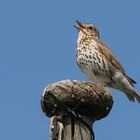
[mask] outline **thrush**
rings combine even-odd
[[[105,86],[117,89],[121,91],[127,96],[130,101],[135,101],[135,98],[140,104],[140,97],[139,95],[134,88],[134,84],[136,84],[136,82],[126,74],[124,69],[118,60],[114,55],[111,49],[104,43],[100,40],[99,33],[98,29],[93,25],[91,24],[85,24],[79,22],[79,21],[75,21],[78,23],[75,26],[78,30],[77,48],[76,53],[76,59],[77,63],[80,68],[86,75],[89,79],[93,81],[101,84]]]

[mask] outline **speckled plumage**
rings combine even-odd
[[[79,32],[77,42],[76,59],[77,63],[80,68],[87,76],[90,80],[100,83],[106,86],[115,88],[120,90],[125,93],[125,94],[128,98],[131,101],[135,101],[135,98],[140,104],[140,97],[135,90],[133,86],[136,82],[134,80],[127,76],[123,68],[117,59],[112,52],[110,48],[106,47],[108,46],[102,42],[99,37],[99,31],[91,24],[83,24],[78,21],[77,22],[77,26],[75,26],[78,30]]]

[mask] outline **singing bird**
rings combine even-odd
[[[124,69],[118,60],[114,55],[109,47],[104,43],[100,40],[99,33],[98,29],[93,25],[91,24],[85,24],[81,23],[78,21],[76,21],[77,25],[74,25],[78,30],[77,48],[76,53],[76,59],[77,63],[80,68],[86,75],[89,79],[93,81],[101,84],[105,86],[117,89],[121,91],[127,96],[130,101],[135,101],[135,98],[140,104],[140,96],[136,91],[134,88],[134,84],[136,84],[136,82],[126,74]]]

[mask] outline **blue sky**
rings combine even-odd
[[[32,140],[45,140],[49,139],[49,118],[45,117],[40,108],[40,95],[46,85],[53,82],[66,79],[71,79],[88,80],[81,72],[75,62],[75,54],[77,34],[76,30],[72,27],[76,19],[82,22],[94,23],[99,28],[101,39],[109,45],[124,67],[128,75],[135,79],[137,82],[136,88],[140,93],[140,54],[139,56],[140,48],[140,0],[119,0],[115,1],[109,0],[104,1],[98,0],[88,0],[84,1],[78,0],[77,1],[73,0],[69,1],[63,0],[59,1],[49,0],[1,0],[0,3],[0,86],[1,84],[0,93],[0,140]],[[97,140],[107,139],[108,140],[119,140],[117,139],[138,140],[140,137],[140,105],[137,103],[130,103],[127,99],[120,91],[115,90],[111,90],[114,98],[114,105],[110,114],[104,119],[95,123],[94,126],[95,135]]]

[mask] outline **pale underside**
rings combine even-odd
[[[99,53],[98,49],[98,45],[97,44],[95,40],[94,42],[93,38],[88,45],[83,43],[81,47],[81,43],[79,48],[78,46],[77,49],[77,62],[82,71],[86,74],[89,79],[96,82],[104,84],[106,83],[110,83],[111,82],[111,78],[109,76],[109,67],[106,60],[105,56],[103,54]]]

